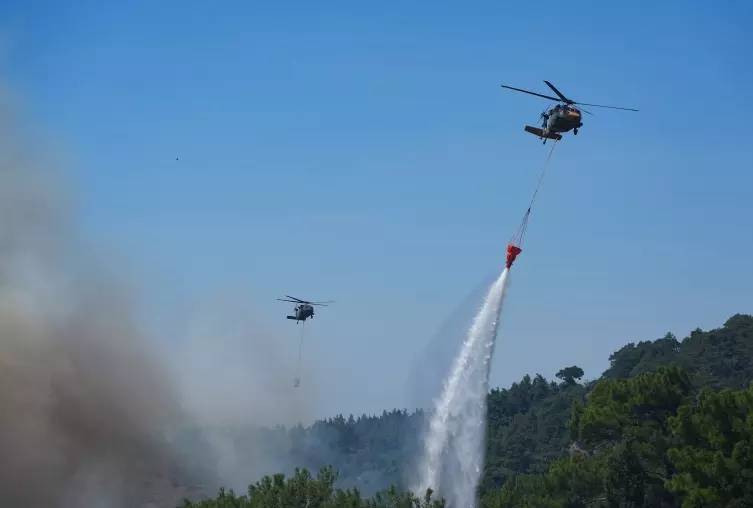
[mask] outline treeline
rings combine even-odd
[[[753,506],[747,485],[753,484],[753,423],[750,382],[753,378],[753,316],[736,314],[720,328],[705,332],[697,330],[680,342],[671,333],[658,340],[628,344],[610,357],[610,366],[601,379],[583,386],[578,381],[584,373],[576,365],[559,371],[556,383],[538,375],[524,378],[507,389],[493,389],[489,395],[487,459],[479,493],[485,507],[528,506],[532,507],[659,506]],[[339,473],[340,496],[360,496],[360,492],[372,493],[392,485],[405,490],[403,482],[420,454],[420,432],[424,424],[423,412],[392,411],[379,416],[339,417],[317,422],[309,428],[276,429],[276,446],[285,441],[292,463],[315,471],[329,464]],[[420,502],[416,498],[403,498],[393,489],[394,502]],[[363,505],[368,499],[347,506],[415,506],[410,504]],[[252,506],[229,504],[219,506]]]
[[[658,341],[629,344],[610,356],[610,367],[598,381],[583,389],[585,396],[574,399],[565,434],[569,449],[540,472],[537,462],[523,474],[522,467],[504,481],[501,489],[487,483],[482,491],[483,505],[488,508],[517,507],[635,507],[646,506],[669,507],[734,507],[753,506],[753,338],[753,316],[736,314],[722,328],[706,332],[697,329],[681,342],[670,333]],[[487,462],[487,473],[493,472],[495,456]],[[534,450],[541,446],[541,438],[532,443]],[[538,418],[536,423],[545,423],[546,419]]]
[[[308,470],[297,470],[289,479],[281,474],[265,477],[248,488],[247,494],[237,495],[232,491],[221,490],[215,499],[192,502],[186,499],[180,508],[401,508],[444,508],[444,501],[432,499],[432,491],[427,491],[424,497],[420,498],[408,492],[398,492],[394,487],[365,499],[357,489],[344,490],[334,486],[337,475],[331,467],[321,469],[317,477],[312,477]]]
[[[493,508],[532,506],[541,507],[713,507],[753,507],[753,389],[716,391],[709,389],[696,392],[686,371],[678,367],[660,367],[655,372],[645,373],[633,378],[599,381],[588,395],[586,404],[574,404],[570,424],[570,435],[574,445],[570,456],[553,461],[544,474],[521,475],[510,478],[500,490],[490,490],[484,495],[483,506]]]

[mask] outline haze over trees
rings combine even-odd
[[[568,366],[557,373],[558,383],[540,376],[527,376],[507,389],[493,389],[489,394],[487,457],[480,492],[483,507],[613,507],[662,506],[668,507],[753,506],[753,316],[737,314],[713,331],[696,330],[682,341],[669,333],[659,340],[627,344],[610,356],[610,366],[600,379],[585,385],[578,382],[584,374],[578,366]],[[317,422],[309,428],[275,429],[276,436],[288,445],[291,462],[314,471],[325,467],[317,478],[302,470],[293,471],[291,477],[276,476],[264,478],[240,498],[223,490],[216,499],[192,506],[211,507],[217,506],[402,507],[441,507],[436,499],[420,499],[405,493],[407,477],[420,451],[420,432],[424,423],[424,412],[391,411],[378,416],[338,417]],[[392,490],[376,494],[392,485]]]

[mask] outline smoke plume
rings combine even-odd
[[[3,506],[50,507],[88,506],[92,507],[131,506],[151,496],[159,503],[160,481],[166,485],[170,459],[166,438],[177,412],[176,399],[171,382],[157,363],[132,314],[128,294],[107,271],[99,270],[73,226],[67,197],[61,189],[59,175],[46,167],[38,146],[23,145],[20,124],[14,120],[7,103],[0,106],[0,409],[0,494]]]
[[[115,508],[176,505],[183,497],[202,497],[222,485],[242,490],[261,475],[290,468],[286,439],[271,440],[259,426],[298,422],[311,416],[316,395],[313,382],[296,391],[292,387],[294,357],[287,358],[280,349],[286,338],[263,329],[236,295],[231,298],[202,299],[182,324],[171,331],[169,354],[142,330],[135,293],[131,292],[106,263],[93,254],[91,246],[76,226],[75,209],[54,158],[41,148],[42,143],[26,144],[25,140],[38,138],[25,131],[0,89],[0,458],[0,506]]]

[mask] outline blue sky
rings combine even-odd
[[[323,398],[319,413],[374,411],[408,404],[406,383],[416,358],[441,325],[503,262],[505,244],[526,206],[547,148],[521,130],[547,106],[547,101],[499,89],[500,82],[545,92],[544,78],[578,101],[638,107],[640,113],[594,110],[577,137],[567,136],[558,147],[531,221],[525,250],[515,267],[491,381],[505,386],[528,372],[551,376],[564,365],[578,364],[593,378],[606,368],[609,353],[628,341],[657,338],[670,330],[681,336],[696,327],[717,327],[734,312],[753,312],[753,145],[748,124],[753,97],[752,5],[748,2],[533,3],[467,2],[362,3],[252,2],[114,2],[7,2],[0,7],[0,71],[26,116],[64,155],[85,233],[138,284],[159,342],[179,346],[183,324],[198,303],[228,293],[294,356],[296,333],[282,318],[288,309],[273,299],[283,293],[338,301],[311,325],[307,353]]]

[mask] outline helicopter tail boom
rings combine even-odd
[[[544,138],[556,140],[560,140],[563,138],[560,134],[550,132],[544,135],[544,131],[540,128],[538,128],[526,125],[524,129],[525,131],[533,134],[541,138]]]

